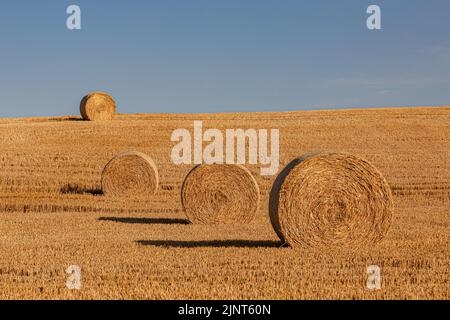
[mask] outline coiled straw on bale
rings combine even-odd
[[[135,151],[128,151],[116,155],[105,167],[102,174],[102,189],[105,195],[118,198],[144,198],[152,195],[158,190],[159,181],[158,170],[153,160],[145,154]]]
[[[111,120],[113,115],[116,111],[116,104],[113,98],[109,95],[105,93],[101,92],[94,92],[84,96],[80,104],[80,112],[84,120],[97,121],[104,121]]]
[[[386,235],[391,223],[393,207],[393,202],[390,187],[379,171],[367,161],[351,155],[335,153],[320,153],[306,155],[291,162],[278,176],[273,186],[270,197],[269,206],[271,222],[280,239],[293,247],[306,247],[336,249],[345,248],[358,249],[379,241]]]
[[[192,169],[185,179],[182,187],[181,196],[182,204],[188,218],[192,223],[209,224],[218,224],[249,223],[255,216],[257,212],[260,198],[259,187],[251,172],[244,167],[239,165],[217,164],[211,165],[199,165]]]

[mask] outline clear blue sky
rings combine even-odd
[[[50,0],[34,1],[17,0],[0,3],[0,117],[41,116],[79,114],[79,101],[86,92],[98,90],[110,92],[117,100],[120,112],[126,113],[268,111],[276,111],[316,107],[357,107],[450,104],[450,0],[412,1],[317,0],[313,1],[287,0],[131,0],[127,1],[101,0]],[[382,10],[382,31],[369,31],[366,27],[366,10],[369,4],[379,4]],[[82,31],[69,31],[66,27],[66,7],[71,4],[80,5],[82,12]]]

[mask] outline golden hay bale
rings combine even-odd
[[[80,104],[80,111],[83,119],[93,121],[104,121],[111,120],[113,115],[116,111],[116,104],[113,98],[109,95],[105,93],[101,92],[94,92],[84,96]]]
[[[319,153],[306,155],[291,162],[278,176],[272,188],[269,204],[270,218],[275,231],[281,239],[293,247],[306,247],[336,249],[347,247],[351,249],[357,249],[378,242],[386,235],[392,221],[393,202],[390,187],[379,171],[367,161],[351,155],[336,153]]]
[[[183,183],[181,194],[182,205],[188,218],[192,223],[209,224],[219,224],[248,223],[253,220],[257,212],[260,198],[259,187],[256,181],[248,169],[239,165],[217,164],[210,165],[199,165],[192,169],[185,179]]]
[[[159,184],[159,177],[157,168],[153,160],[145,154],[135,151],[128,151],[116,155],[105,167],[102,173],[102,190],[105,195],[120,198],[145,198],[151,196],[157,191]]]

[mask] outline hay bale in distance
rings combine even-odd
[[[248,223],[252,221],[256,214],[259,206],[260,196],[259,187],[256,181],[248,169],[239,165],[217,164],[210,165],[199,165],[192,169],[183,182],[181,193],[181,199],[184,210],[188,218],[192,223],[207,224],[221,224]]]
[[[106,121],[111,120],[113,115],[116,111],[117,108],[114,99],[109,95],[103,92],[94,92],[84,96],[80,104],[80,112],[84,120],[95,121]]]
[[[105,167],[102,173],[102,187],[103,193],[107,196],[118,198],[147,198],[153,195],[157,191],[159,184],[159,177],[157,168],[153,160],[147,155],[137,151],[128,151],[116,155]]]
[[[386,234],[391,224],[393,207],[392,193],[388,184],[379,171],[367,161],[349,154],[331,153],[319,153],[306,155],[291,162],[277,177],[271,191],[269,203],[270,218],[275,231],[281,239],[294,248],[308,248],[339,249],[343,248],[358,249],[379,242]]]

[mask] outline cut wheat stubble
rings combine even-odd
[[[159,177],[157,168],[153,160],[146,154],[136,151],[126,151],[115,156],[105,167],[102,173],[102,190],[105,195],[110,197],[127,199],[128,198],[147,198],[155,194],[159,185]]]
[[[366,160],[348,154],[336,153],[318,153],[303,156],[292,161],[279,175],[274,184],[270,195],[269,208],[270,216],[273,227],[280,239],[295,248],[343,249],[341,248],[356,249],[365,248],[382,240],[386,234],[391,224],[393,209],[393,202],[392,195],[389,185],[379,171]]]
[[[239,165],[217,164],[210,165],[199,165],[192,169],[184,180],[181,193],[181,197],[182,205],[187,216],[191,223],[206,224],[243,224],[250,223],[254,218],[257,212],[259,206],[260,196],[259,186],[249,170],[244,167]]]
[[[94,92],[84,96],[80,104],[80,112],[84,120],[95,121],[107,121],[111,120],[117,109],[116,104],[113,98],[109,95],[103,92]]]

